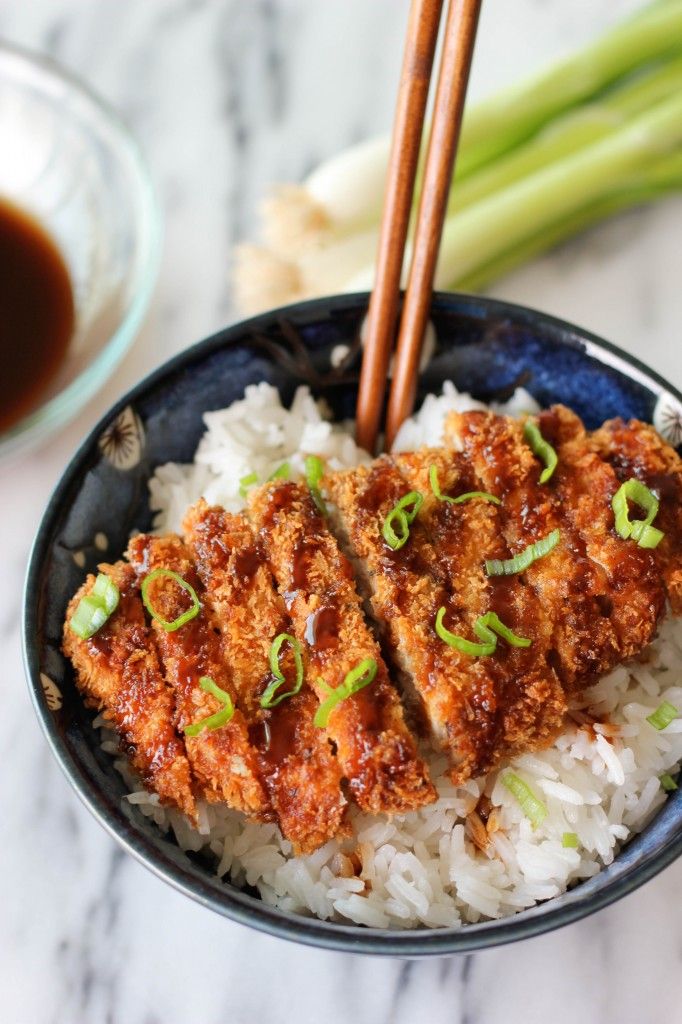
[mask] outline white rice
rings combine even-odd
[[[123,759],[116,762],[132,791],[126,800],[164,829],[172,829],[181,848],[210,854],[220,878],[256,888],[264,901],[289,912],[380,928],[449,927],[512,914],[564,892],[571,883],[590,877],[612,861],[622,843],[645,826],[666,799],[658,778],[664,773],[675,774],[682,759],[682,719],[658,733],[645,719],[664,700],[682,708],[682,622],[667,618],[644,659],[614,670],[583,696],[578,710],[609,720],[608,727],[570,727],[548,751],[523,756],[489,776],[456,787],[449,781],[445,757],[425,751],[439,796],[435,804],[403,816],[373,817],[351,808],[352,838],[331,841],[310,856],[296,857],[274,824],[248,823],[240,813],[214,805],[201,805],[199,829],[192,828],[181,813],[161,807],[157,796],[142,790]],[[301,472],[306,453],[318,454],[334,469],[355,466],[369,457],[355,446],[347,426],[330,424],[324,407],[300,387],[290,410],[283,409],[276,389],[264,383],[247,388],[245,398],[227,409],[205,414],[206,430],[191,466],[170,464],[159,468],[149,485],[157,530],[178,530],[186,508],[201,496],[235,512],[244,506],[239,491],[239,478],[255,471],[261,481],[287,460],[293,472]],[[484,408],[446,382],[441,396],[428,396],[420,411],[402,428],[395,447],[403,450],[441,443],[444,415],[452,409]],[[547,807],[547,818],[535,830],[500,778],[509,767],[525,780]],[[474,846],[471,813],[484,793],[492,807],[483,841]],[[538,409],[532,397],[520,389],[502,410],[514,414]],[[563,847],[566,832],[577,835],[578,848]],[[106,750],[116,749],[101,717]]]

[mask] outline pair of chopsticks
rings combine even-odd
[[[356,435],[358,444],[374,453],[398,317],[401,275],[432,68],[444,0],[412,0],[393,130],[374,285],[367,318],[364,354],[358,395]],[[423,336],[427,326],[436,264],[459,136],[481,0],[450,0],[414,237],[412,258],[399,327],[385,429],[385,446],[388,451],[402,422],[413,410]]]

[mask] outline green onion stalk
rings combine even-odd
[[[451,192],[436,286],[476,290],[574,234],[633,205],[653,201],[682,189],[680,132],[682,84],[682,0],[667,0],[647,7],[582,50],[541,73],[468,110],[459,151],[456,181]],[[302,186],[285,186],[266,205],[265,246],[245,245],[238,250],[235,267],[236,302],[246,314],[272,305],[325,294],[367,289],[372,283],[388,149],[387,140],[371,140],[320,166]]]

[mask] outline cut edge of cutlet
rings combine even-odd
[[[228,806],[260,818],[271,817],[269,801],[261,779],[257,753],[249,739],[247,723],[240,709],[210,611],[204,599],[203,588],[184,541],[176,534],[156,535],[138,534],[128,543],[127,556],[141,581],[150,573],[162,568],[175,572],[194,590],[200,603],[199,613],[177,631],[167,631],[153,618],[151,624],[166,681],[174,693],[176,726],[183,734],[185,749],[196,780],[202,786],[204,797],[210,802],[225,802]],[[156,588],[150,597],[166,621],[173,621],[187,609],[187,596],[173,580],[158,579],[152,585]],[[220,711],[223,705],[215,696],[202,690],[199,684],[202,677],[208,677],[231,699],[234,709],[231,720],[217,729],[205,728],[193,736],[183,732],[185,728]]]
[[[145,788],[157,793],[163,803],[174,805],[195,823],[197,819],[191,769],[182,741],[175,729],[172,693],[163,676],[153,636],[147,624],[134,570],[129,564],[121,561],[114,564],[102,563],[97,568],[112,579],[119,589],[119,605],[99,631],[88,639],[81,639],[70,628],[69,623],[81,598],[92,590],[96,577],[90,574],[69,603],[63,631],[63,652],[73,665],[76,683],[87,705],[96,709],[112,724],[120,739],[121,747]]]
[[[405,813],[436,800],[436,793],[412,735],[404,720],[402,704],[389,676],[375,636],[365,620],[350,564],[312,498],[306,485],[290,482],[270,482],[249,495],[249,508],[264,547],[280,594],[285,598],[294,633],[305,653],[308,676],[321,704],[343,682],[348,673],[370,657],[378,670],[371,684],[336,705],[330,715],[326,729],[353,798],[368,813]]]
[[[348,804],[342,790],[340,768],[326,740],[312,725],[318,699],[304,680],[300,691],[268,710],[260,708],[260,697],[273,678],[269,666],[269,648],[277,634],[290,632],[285,604],[275,589],[267,560],[247,518],[201,500],[188,510],[182,526],[222,637],[225,657],[233,670],[238,697],[250,723],[261,737],[257,742],[266,786],[283,835],[290,840],[297,852],[310,852],[335,836],[346,834]]]

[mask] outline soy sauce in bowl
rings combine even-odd
[[[73,333],[75,318],[74,298],[69,272],[55,241],[32,216],[4,200],[0,200],[0,368],[0,432],[9,428],[39,405],[60,369]]]

